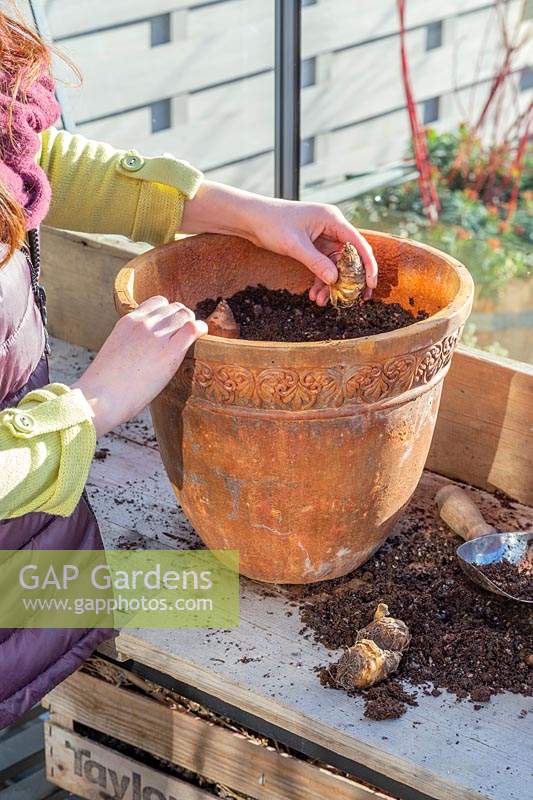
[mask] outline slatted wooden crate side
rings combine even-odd
[[[491,491],[497,488],[525,505],[533,505],[533,366],[487,354],[460,349],[453,357],[450,370],[445,380],[441,404],[434,436],[426,468],[451,478]]]
[[[52,721],[57,713],[146,752],[196,773],[215,783],[219,783],[259,800],[342,800],[389,800],[386,796],[357,782],[261,744],[250,738],[183,711],[175,710],[152,699],[123,689],[78,671],[48,695]],[[55,764],[47,748],[47,764],[55,769]],[[68,742],[71,731],[62,733]],[[87,749],[93,748],[93,742],[87,740]],[[59,776],[50,774],[50,779],[57,781]],[[75,790],[83,795],[78,784]]]
[[[93,350],[99,349],[111,331],[118,318],[114,307],[113,292],[114,279],[119,269],[139,252],[139,247],[123,240],[119,248],[107,243],[113,241],[113,237],[84,236],[43,227],[42,236],[42,267],[43,281],[46,286],[49,324],[51,334],[75,344],[81,345]]]
[[[216,796],[196,786],[149,767],[123,755],[117,751],[99,744],[73,732],[50,723],[45,723],[46,772],[48,781],[87,800],[102,800],[102,796],[117,797],[126,800],[148,797],[152,800],[207,800]]]

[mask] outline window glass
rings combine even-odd
[[[111,0],[43,0],[48,25],[57,47],[79,67],[83,76],[81,88],[67,87],[65,91],[77,131],[89,137],[107,141],[120,148],[134,148],[147,156],[168,152],[189,161],[213,178],[241,187],[272,195],[274,178],[274,0]]]
[[[533,74],[528,56],[527,21],[522,2],[438,4],[408,0],[405,39],[409,78],[420,123],[427,128],[429,163],[442,206],[438,223],[430,226],[420,201],[400,58],[399,22],[395,3],[361,0],[356,5],[342,0],[321,0],[302,9],[301,170],[300,197],[337,203],[356,226],[380,229],[427,242],[454,255],[470,269],[476,284],[475,308],[462,340],[468,345],[533,363],[533,286],[532,271],[533,209],[532,156],[525,140],[518,164],[518,142],[524,135],[527,111],[533,99]],[[505,62],[504,41],[513,44],[512,69],[499,84],[494,98],[491,88]],[[308,82],[310,63],[314,63],[312,83]]]

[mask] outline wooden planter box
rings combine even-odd
[[[218,796],[208,788],[202,788],[169,773],[164,762],[183,768],[212,784],[219,784],[254,800],[330,800],[392,800],[391,795],[386,795],[334,771],[276,748],[257,733],[243,733],[232,730],[217,719],[204,719],[180,704],[166,705],[151,696],[140,694],[118,685],[114,685],[80,670],[49,695],[50,722],[45,723],[45,744],[47,775],[49,781],[88,800],[101,800],[108,797],[123,800],[201,800]],[[110,667],[118,680],[126,681],[131,677],[137,686],[145,684],[164,695],[165,690],[141,679],[118,665]],[[85,727],[114,739],[117,743],[100,743],[86,733]],[[149,756],[162,761],[158,768],[147,764]],[[133,748],[145,751],[140,756]]]

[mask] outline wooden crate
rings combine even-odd
[[[49,781],[88,800],[101,800],[102,796],[125,800],[205,800],[218,796],[213,789],[217,785],[227,787],[239,796],[265,800],[393,800],[390,796],[326,767],[287,752],[252,731],[247,732],[208,712],[194,713],[190,702],[149,681],[140,678],[120,665],[100,661],[109,677],[110,671],[117,683],[109,683],[98,676],[80,670],[65,681],[49,695],[50,721],[45,724],[46,771]],[[198,785],[177,775],[171,764],[201,778]]]

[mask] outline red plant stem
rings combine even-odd
[[[493,80],[489,93],[479,117],[474,127],[474,131],[478,132],[480,128],[483,124],[492,104],[500,89],[503,85],[510,73],[511,60],[514,52],[514,48],[507,51],[504,62],[498,73]]]
[[[502,113],[505,89],[512,76],[513,60],[523,45],[525,40],[520,41],[516,35],[511,37],[508,31],[503,0],[497,0],[496,7],[500,22],[503,51],[503,58],[497,73],[492,80],[487,96],[476,123],[471,126],[465,140],[459,144],[457,153],[447,178],[449,185],[452,186],[457,176],[461,175],[464,180],[468,181],[468,173],[471,167],[472,150],[475,143],[483,141],[483,128],[487,120],[487,116],[494,105],[493,134],[493,141],[486,168],[479,172],[473,188],[486,204],[493,201],[499,171],[505,166],[507,145],[507,154],[510,149],[510,140],[513,130],[519,132],[525,114],[519,115],[504,134],[501,147],[497,145],[497,135]],[[505,190],[513,175],[509,172],[501,180],[501,188]]]
[[[474,127],[474,133],[478,133],[483,124],[490,109],[496,97],[499,95],[511,73],[512,62],[516,54],[520,49],[523,43],[519,41],[516,37],[514,42],[511,41],[508,30],[502,0],[497,0],[496,7],[497,13],[499,14],[504,53],[503,61],[498,71],[493,79],[485,102],[478,119]]]
[[[397,0],[400,29],[400,48],[402,76],[411,131],[415,160],[419,175],[418,182],[424,211],[431,223],[435,223],[438,219],[438,213],[440,209],[440,203],[431,173],[431,166],[427,144],[426,133],[420,121],[413,93],[406,48],[405,35],[406,31],[405,16],[406,0]]]
[[[511,169],[511,173],[513,181],[513,185],[511,195],[508,206],[506,218],[504,222],[505,227],[507,230],[516,212],[522,173],[524,166],[524,157],[528,141],[532,118],[531,112],[527,118],[524,130],[520,138],[514,160]]]
[[[520,157],[521,162],[526,148],[529,135],[529,130],[531,123],[531,118],[533,114],[533,102],[532,100],[523,113],[519,115],[512,125],[516,128],[516,132],[518,139],[517,151],[515,154],[515,162],[518,155],[518,151],[522,146],[522,153]],[[503,177],[502,185],[504,189],[508,186],[512,179],[512,173],[513,165],[507,174]],[[523,121],[525,124],[525,132],[521,135],[519,135],[520,129]],[[506,141],[511,135],[512,128],[510,128],[508,134],[506,134]],[[526,137],[524,142],[524,136]]]

